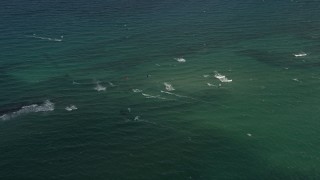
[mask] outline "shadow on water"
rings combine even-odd
[[[249,50],[239,51],[238,53],[243,56],[249,57],[257,61],[271,66],[287,68],[289,67],[294,68],[309,68],[318,67],[320,66],[320,62],[309,62],[306,60],[299,58],[293,56],[293,54],[281,53],[277,52],[260,50],[255,49],[251,49]]]
[[[11,113],[15,112],[19,110],[24,106],[27,106],[35,104],[39,105],[44,103],[44,101],[49,100],[53,102],[61,102],[65,97],[72,96],[73,92],[72,92],[75,87],[73,86],[71,77],[68,75],[64,75],[56,77],[49,78],[48,80],[35,83],[28,83],[24,81],[19,80],[12,76],[3,73],[0,77],[0,83],[3,87],[0,91],[3,95],[1,98],[0,107],[0,115]]]
[[[204,180],[211,179],[310,179],[320,177],[310,173],[273,166],[259,151],[259,146],[254,138],[245,136],[234,139],[231,132],[227,132],[215,127],[205,127],[199,123],[171,123],[161,122],[155,125],[141,121],[111,125],[106,122],[89,121],[82,119],[75,120],[65,115],[64,120],[76,123],[72,126],[63,127],[63,121],[57,121],[54,127],[47,127],[39,132],[39,128],[45,128],[45,122],[40,122],[34,127],[19,126],[28,128],[18,134],[13,132],[9,124],[0,126],[1,132],[0,144],[7,144],[0,149],[0,166],[2,170],[0,174],[2,178],[40,178],[54,179],[62,177],[66,178],[85,179],[89,178],[102,179],[125,179],[129,180],[158,179],[178,180],[183,179],[200,179]],[[10,141],[5,139],[10,137]]]

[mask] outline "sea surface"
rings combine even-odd
[[[0,179],[97,179],[120,180],[156,180],[275,179],[314,180],[320,178],[320,1],[316,0],[135,0],[8,0],[0,3]]]

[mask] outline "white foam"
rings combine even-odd
[[[307,54],[303,52],[300,53],[294,54],[292,54],[296,57],[302,57],[307,56]]]
[[[24,106],[20,109],[18,111],[7,114],[5,114],[1,116],[0,117],[1,120],[8,120],[17,117],[21,115],[30,113],[35,112],[42,112],[53,111],[54,109],[54,103],[53,103],[48,100],[46,100],[43,104],[39,105],[37,104],[27,105],[29,106]]]
[[[164,82],[165,87],[167,91],[174,91],[175,90],[172,85],[166,82]]]
[[[139,93],[143,91],[139,89],[138,89],[133,89],[131,90],[135,93]]]
[[[147,98],[152,98],[163,99],[167,99],[160,96],[161,95],[156,95],[156,96],[148,94],[143,93],[141,94]]]
[[[216,87],[216,85],[209,83],[206,84],[211,87],[214,86]]]
[[[165,91],[160,90],[162,91],[159,92],[163,93],[176,96],[178,97],[189,98],[190,98],[190,97],[177,94]]]
[[[229,79],[225,76],[221,74],[219,74],[216,70],[215,73],[214,77],[221,81],[222,82],[232,82],[232,79]]]
[[[131,113],[131,108],[127,108],[128,112]]]
[[[204,77],[205,78],[209,77],[210,76],[206,74],[202,76]]]
[[[74,80],[72,84],[77,85],[81,84],[79,83],[75,81]]]
[[[140,120],[140,116],[135,116],[134,121],[139,121]]]
[[[112,82],[108,82],[111,87],[115,87],[116,85],[115,86]]]
[[[175,60],[181,63],[185,63],[186,61],[186,59],[182,58],[174,58]]]
[[[100,84],[99,82],[95,83],[97,84],[95,88],[94,89],[98,91],[105,91],[106,89],[107,88],[101,85]]]
[[[156,123],[148,121],[148,120],[141,119],[141,117],[139,116],[135,116],[132,121],[132,119],[127,119],[126,122],[133,122],[131,121],[136,122],[147,123],[151,124],[156,125]]]
[[[291,79],[294,81],[299,82],[301,81],[297,78]]]
[[[70,111],[74,110],[68,106],[65,108],[65,110]]]
[[[2,114],[4,115],[0,116],[0,119],[3,120],[9,120],[10,118],[10,116],[6,114]]]
[[[77,110],[78,108],[74,105],[69,105],[71,106],[67,106],[65,109],[65,110],[70,111]]]
[[[223,85],[219,83],[220,84],[216,85],[211,83],[207,83],[208,86],[213,87],[221,87]]]
[[[60,36],[60,40],[59,38],[55,38],[45,37],[38,36],[35,34],[31,35],[33,36],[26,36],[28,37],[32,37],[38,39],[46,40],[50,41],[54,41],[59,42],[63,41],[63,36]]]

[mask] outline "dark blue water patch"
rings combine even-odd
[[[2,95],[0,98],[0,106],[5,109],[6,109],[11,106],[10,104],[18,103],[27,104],[34,102],[32,99],[33,98],[29,99],[27,94],[25,90],[30,87],[29,84],[17,79],[10,75],[6,74],[6,72],[4,72],[0,74],[0,94]],[[26,99],[22,100],[22,102],[20,98],[25,95]],[[19,104],[18,106],[14,106],[13,109],[18,108],[19,108]],[[42,101],[38,99],[34,101],[37,102]],[[7,108],[4,108],[4,106],[7,106]]]
[[[100,123],[98,128],[95,121],[79,122],[73,126],[63,127],[63,122],[70,121],[77,122],[65,116],[65,121],[55,121],[55,125],[44,131],[40,130],[47,126],[45,121],[39,123],[33,127],[21,126],[28,129],[19,134],[13,133],[11,127],[1,128],[1,132],[11,134],[11,141],[0,140],[7,143],[1,150],[1,165],[2,170],[1,176],[5,178],[13,178],[26,177],[30,178],[47,177],[51,179],[66,177],[78,178],[89,177],[94,177],[98,179],[110,178],[129,179],[171,179],[223,179],[269,179],[271,174],[274,178],[313,177],[317,176],[301,171],[289,170],[269,165],[267,160],[247,148],[253,146],[257,148],[253,140],[249,141],[245,139],[234,139],[229,137],[228,133],[217,129],[209,129],[197,127],[190,131],[184,131],[185,124],[174,128],[159,128],[141,123],[130,123],[125,126],[115,126],[110,129],[107,124]],[[161,136],[157,140],[153,138],[157,136]],[[15,157],[13,161],[9,158]]]
[[[162,4],[171,4],[162,2],[154,1],[102,1],[100,0],[89,3],[85,1],[63,1],[47,2],[35,0],[27,3],[19,0],[8,2],[2,2],[1,4],[3,8],[0,13],[5,19],[7,24],[6,29],[11,30],[15,29],[19,27],[24,27],[28,29],[34,29],[49,30],[49,28],[60,29],[60,30],[64,27],[70,27],[76,24],[79,25],[90,22],[93,24],[101,24],[101,22],[111,22],[118,19],[129,18],[146,14],[151,14],[155,12],[160,12]]]
[[[308,62],[307,60],[303,60],[303,58],[298,58],[293,56],[293,54],[282,53],[271,51],[250,49],[252,50],[246,50],[237,52],[241,55],[252,58],[253,59],[262,63],[267,64],[271,66],[286,68],[290,67],[297,68],[315,68],[320,66],[320,62]]]
[[[51,78],[46,81],[35,83],[27,83],[16,79],[11,76],[6,76],[4,81],[0,81],[3,87],[0,91],[3,96],[1,96],[0,110],[0,114],[12,113],[20,109],[24,106],[35,104],[41,104],[48,99],[54,103],[58,103],[63,102],[63,98],[72,96],[74,90],[76,92],[76,87],[72,83],[73,80],[67,75],[63,76]]]
[[[36,102],[26,101],[24,102],[15,102],[10,104],[2,105],[0,107],[0,113],[1,115],[15,112],[21,109],[22,107],[36,104],[39,105],[43,103],[43,101]]]

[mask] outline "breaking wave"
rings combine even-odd
[[[232,79],[229,79],[225,76],[221,74],[219,74],[216,70],[215,73],[214,77],[221,81],[222,82],[232,82]]]
[[[74,85],[78,85],[81,84],[75,81],[73,81],[72,84]]]
[[[152,98],[163,99],[167,99],[165,98],[164,98],[159,95],[157,95],[155,96],[143,93],[141,94],[147,98]]]
[[[112,82],[108,82],[111,87],[115,87],[116,85],[115,86]]]
[[[186,98],[190,98],[190,97],[177,94],[165,91],[160,90],[162,91],[159,92],[163,93],[176,96],[179,97]]]
[[[52,41],[60,42],[63,41],[63,36],[60,36],[60,38],[56,38],[44,37],[38,36],[35,34],[31,35],[33,36],[26,36],[29,37],[33,37],[33,38],[45,40]]]
[[[21,115],[30,113],[41,112],[53,111],[54,109],[54,103],[48,100],[47,99],[43,104],[37,105],[39,104],[34,104],[26,106],[24,106],[20,109],[17,111],[10,113],[4,114],[1,116],[0,117],[1,120],[9,120],[13,118],[15,118]]]
[[[211,83],[207,83],[207,85],[211,87],[212,86],[217,86]]]
[[[65,109],[65,110],[70,111],[77,110],[78,108],[74,105],[69,105],[71,106],[67,106]]]
[[[307,54],[303,52],[300,53],[294,54],[292,54],[296,57],[302,57],[307,56]]]
[[[151,122],[147,120],[141,119],[141,117],[140,116],[136,116],[132,119],[126,119],[126,122],[137,122],[135,123],[140,122],[147,123],[156,125],[156,123],[155,122]]]
[[[164,82],[165,87],[167,91],[174,91],[175,90],[172,85],[166,82]]]
[[[178,62],[182,63],[186,62],[186,59],[182,58],[173,58]]]
[[[135,93],[139,93],[143,91],[139,89],[138,89],[133,89],[131,90]]]
[[[94,89],[97,91],[105,91],[106,89],[107,88],[103,86],[98,82],[97,81],[96,86]]]

